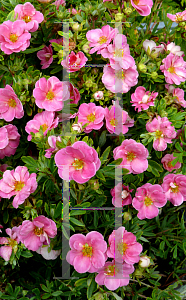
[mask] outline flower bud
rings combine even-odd
[[[184,27],[186,24],[186,22],[182,22],[184,21],[180,22],[179,22],[178,26],[180,27]]]
[[[121,22],[124,16],[122,13],[117,13],[115,16],[115,21],[117,22]]]
[[[146,255],[142,256],[140,258],[139,264],[142,268],[146,268],[150,266],[150,258]]]
[[[139,278],[142,278],[143,277],[143,273],[140,269],[136,269],[134,273],[135,276]]]
[[[152,79],[156,79],[158,77],[158,73],[156,72],[152,72],[151,75]]]
[[[82,128],[82,124],[80,123],[75,124],[75,122],[72,126],[72,128],[73,130],[79,132],[77,133],[81,133],[83,131]]]
[[[103,92],[102,91],[98,91],[96,92],[95,92],[93,96],[95,100],[99,100],[105,98],[103,96]]]
[[[123,215],[124,220],[127,221],[131,220],[132,218],[132,217],[131,213],[127,212],[124,212]]]
[[[141,63],[139,63],[138,66],[138,70],[143,73],[146,73],[147,72],[147,68],[146,65],[145,65]]]
[[[98,292],[96,294],[95,293],[93,297],[95,297],[92,299],[97,300],[104,300],[104,295],[102,293]]]
[[[89,181],[91,186],[93,190],[95,190],[99,189],[99,184],[98,180],[91,180]]]
[[[93,81],[90,79],[85,82],[86,87],[90,88],[91,87],[93,86]]]
[[[64,55],[64,51],[63,50],[59,50],[58,53],[58,57],[61,59],[63,59]]]
[[[82,29],[82,25],[76,22],[77,23],[74,23],[72,27],[73,31],[78,32],[76,31],[81,31]]]
[[[128,8],[125,8],[124,12],[127,16],[128,15],[132,13],[132,9],[130,7],[126,7]]]
[[[89,53],[90,50],[89,43],[88,44],[84,44],[82,48],[82,49],[85,53]]]

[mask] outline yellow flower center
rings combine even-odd
[[[117,248],[122,256],[123,255],[125,254],[128,247],[129,246],[125,243],[119,243]]]
[[[174,21],[179,22],[181,22],[183,20],[183,16],[177,15],[176,16],[176,20]]]
[[[37,225],[34,229],[34,234],[38,236],[41,236],[39,235],[43,234],[43,228],[38,228]]]
[[[110,120],[110,122],[111,126],[116,127],[118,125],[118,121],[113,118],[113,119]]]
[[[24,16],[22,19],[27,23],[31,21],[31,17],[29,16]]]
[[[83,256],[91,257],[92,255],[92,247],[90,246],[86,243],[83,247],[82,254],[83,252]]]
[[[90,122],[94,122],[94,121],[96,118],[94,114],[92,113],[87,116],[87,120]]]
[[[167,164],[168,167],[170,168],[174,167],[172,165],[172,162],[170,160]]]
[[[123,49],[116,49],[116,51],[114,51],[114,57],[123,57],[124,53]]]
[[[47,129],[49,127],[47,126],[49,125],[44,124],[42,125],[41,126],[43,130],[44,133]]]
[[[14,252],[15,253],[16,253],[18,248],[17,245],[18,245],[17,241],[13,240],[15,239],[7,238],[9,246],[11,246]]]
[[[10,42],[11,40],[14,44],[18,39],[18,36],[15,34],[10,34],[10,38],[9,36]]]
[[[127,160],[131,161],[136,157],[134,153],[130,152],[128,152],[127,155]]]
[[[171,184],[171,188],[170,188],[173,193],[178,193],[179,191],[179,186],[175,183],[171,183],[170,186]]]
[[[107,42],[107,37],[103,36],[102,35],[99,39],[98,43],[103,44]]]
[[[52,100],[55,96],[53,92],[51,91],[49,91],[46,96],[46,97],[48,100]]]
[[[21,191],[22,189],[25,185],[25,183],[20,181],[16,181],[14,184],[14,187],[15,191]]]
[[[135,5],[139,5],[138,4],[140,0],[133,0],[133,2]]]
[[[171,73],[175,73],[175,69],[172,65],[169,69],[168,67],[168,71]]]
[[[75,157],[74,163],[71,165],[77,170],[81,170],[83,168],[84,164],[84,162],[83,161],[76,158]]]
[[[114,266],[116,265],[112,265],[108,266],[105,270],[105,273],[103,274],[110,276],[115,276],[115,275],[119,270]]]
[[[16,107],[16,101],[15,100],[11,98],[12,99],[9,99],[8,103],[9,107]]]
[[[146,197],[145,198],[144,202],[146,206],[149,206],[153,204],[152,200],[150,199],[152,198]]]
[[[163,135],[161,131],[157,130],[155,134],[156,136],[156,138],[160,138],[164,136]]]
[[[119,71],[115,73],[115,74],[118,79],[124,79],[125,77],[124,71],[123,70],[119,70]]]

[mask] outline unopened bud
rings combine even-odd
[[[150,266],[150,259],[146,254],[145,256],[141,256],[140,259],[139,264],[142,268],[146,268]]]
[[[124,212],[123,215],[124,220],[127,221],[131,220],[132,218],[132,217],[131,213],[127,212]]]
[[[91,79],[87,80],[85,83],[86,87],[88,87],[88,88],[93,86],[93,83]]]
[[[89,45],[88,44],[84,44],[82,48],[82,49],[85,53],[89,53],[90,49]]]
[[[72,128],[73,130],[78,132],[79,133],[83,132],[82,131],[82,124],[80,123],[75,124],[75,122],[72,126]]]
[[[130,7],[126,7],[128,8],[125,8],[124,12],[127,16],[128,15],[132,13],[132,9]]]
[[[121,22],[124,16],[122,13],[117,13],[115,16],[115,21],[117,22]]]
[[[81,31],[82,29],[82,25],[78,23],[74,23],[72,27],[73,31],[77,32],[75,31]]]
[[[139,278],[142,278],[143,276],[143,272],[141,270],[137,269],[136,269],[134,273],[135,276]]]
[[[98,100],[103,99],[103,95],[104,95],[102,91],[98,91],[96,92],[95,92],[93,96],[95,100]]]
[[[104,300],[104,295],[102,293],[98,292],[96,294],[95,293],[93,297],[95,297],[92,299],[97,300]]]
[[[139,63],[138,66],[138,70],[143,73],[146,73],[147,72],[147,68],[146,65],[145,65],[141,63]]]
[[[158,77],[158,73],[156,72],[152,72],[151,75],[152,79],[156,79]]]
[[[186,22],[179,22],[178,26],[180,27],[184,27],[186,24]]]

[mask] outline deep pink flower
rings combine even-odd
[[[50,244],[50,239],[48,238],[53,238],[55,237],[57,233],[57,229],[56,225],[54,221],[42,215],[41,215],[37,217],[32,221],[26,220],[18,227],[19,229],[18,234],[18,238],[25,246],[28,250],[36,251],[37,250],[43,245]]]
[[[147,183],[136,189],[137,190],[135,196],[132,201],[132,204],[134,208],[139,211],[138,212],[137,217],[142,220],[143,219],[148,218],[146,219],[151,219],[155,217],[159,214],[159,209],[157,209],[164,206],[167,202],[167,198],[163,191],[162,187],[161,186],[157,184],[153,185],[149,183]]]
[[[63,37],[62,37],[58,39],[52,39],[48,41],[52,44],[52,42],[56,43],[60,45],[63,45]]]
[[[147,158],[149,154],[148,150],[147,150],[143,144],[139,143],[132,139],[127,139],[122,142],[121,146],[116,147],[113,151],[114,155],[114,159],[116,160],[119,158],[123,158],[123,159],[122,163],[117,167],[120,167],[125,168],[129,170],[129,175],[130,173],[137,174],[142,173],[147,170],[148,166],[148,162]]]
[[[131,4],[137,11],[141,16],[147,16],[151,13],[151,9],[153,5],[153,1],[151,0],[131,0]]]
[[[27,31],[34,32],[38,29],[39,25],[44,19],[44,18],[43,14],[35,9],[33,5],[29,2],[27,2],[22,5],[23,4],[18,4],[14,9],[15,14],[14,16],[15,20],[17,17],[17,20],[23,20],[25,23],[25,28]]]
[[[133,189],[129,190],[129,186],[126,186],[120,182],[110,191],[113,198],[112,199],[112,204],[116,207],[123,207],[125,205],[131,204],[132,202],[132,198],[130,193],[134,190]]]
[[[114,29],[108,25],[106,25],[101,28],[102,29],[94,29],[90,30],[86,33],[86,37],[89,42],[90,40],[89,47],[93,47],[89,52],[89,54],[92,54],[96,52],[97,50],[97,54],[101,54],[101,50],[105,48],[108,45],[118,32],[118,29]]]
[[[104,267],[98,270],[98,274],[95,278],[96,283],[100,285],[105,285],[107,288],[108,289],[112,291],[115,290],[120,287],[125,286],[129,284],[130,276],[128,275],[134,272],[134,268],[133,265],[125,263],[124,264],[118,263],[113,260],[112,262],[109,261],[105,263]]]
[[[55,116],[54,112],[44,111],[42,113],[38,113],[34,116],[33,120],[31,120],[26,124],[25,131],[29,134],[27,138],[28,141],[31,141],[32,137],[31,132],[34,133],[39,133],[40,126],[42,127],[44,136],[48,134],[46,133],[53,128],[56,128],[58,125],[59,118],[54,119],[54,115]]]
[[[25,50],[29,47],[30,43],[31,34],[25,29],[26,25],[27,24],[23,21],[21,20],[17,20],[13,22],[9,20],[4,22],[0,25],[0,47],[2,51],[6,54],[11,54],[15,52],[17,53]]]
[[[167,83],[172,84],[180,85],[181,82],[185,82],[186,78],[186,63],[183,59],[182,57],[170,53],[167,57],[162,60],[163,65],[160,66],[160,70],[164,73],[165,79]]]
[[[49,136],[48,139],[48,143],[51,148],[50,148],[44,151],[46,151],[45,157],[47,158],[51,158],[52,154],[58,151],[59,149],[58,147],[57,149],[56,143],[57,141],[61,142],[61,138],[59,135],[58,137],[54,136]]]
[[[11,236],[9,237],[0,237],[0,244],[6,246],[1,246],[0,249],[0,255],[5,261],[9,261],[10,257],[12,253],[12,250],[15,254],[16,253],[18,248],[17,246],[19,242],[18,239],[18,227],[13,227],[12,229],[8,228],[6,230],[7,235]]]
[[[186,20],[186,10],[182,11],[184,12],[179,12],[174,15],[172,14],[167,13],[167,17],[173,21],[174,22],[178,22],[176,23],[182,22]]]
[[[71,52],[65,59],[61,61],[61,65],[66,69],[68,73],[75,72],[79,70],[80,70],[80,68],[84,67],[88,59],[84,54],[84,53],[80,51],[76,54],[72,51]]]
[[[64,0],[57,0],[51,4],[54,4],[55,5],[57,10],[59,10],[59,7],[60,5],[65,6],[66,5],[66,1]]]
[[[1,172],[5,172],[7,168],[8,167],[10,167],[6,164],[2,164],[4,165],[0,165],[0,170]],[[0,226],[0,228],[1,228],[1,227]]]
[[[104,66],[103,71],[102,81],[106,88],[112,92],[115,93],[127,93],[130,89],[131,87],[136,85],[138,82],[138,73],[136,69],[136,65],[127,69],[114,70],[111,66],[107,64],[107,65]]]
[[[68,146],[58,151],[55,156],[55,162],[58,168],[58,173],[61,178],[68,181],[73,180],[79,183],[83,183],[87,182],[90,178],[94,176],[99,168],[100,168],[101,162],[96,151],[96,150],[89,146],[84,142],[82,141],[77,141],[79,142],[75,142],[72,146]]]
[[[20,136],[20,135],[18,132],[18,131],[17,127],[11,124],[8,125],[6,125],[0,128],[0,159],[2,159],[6,156],[10,157],[8,156],[14,155],[19,144]]]
[[[145,110],[149,108],[149,106],[154,106],[154,101],[158,94],[157,92],[153,92],[147,91],[146,90],[144,87],[141,86],[137,87],[135,91],[131,96],[132,101],[129,102],[133,103],[132,106],[135,106],[135,110],[139,109],[138,110],[139,113],[141,110]]]
[[[180,105],[185,108],[186,106],[186,101],[184,99],[184,90],[179,88],[176,88],[172,85],[167,84],[164,86],[168,89],[168,93],[171,94],[172,94],[174,102]]]
[[[32,193],[37,189],[36,173],[29,174],[27,167],[23,166],[18,166],[15,170],[9,171],[11,170],[7,170],[3,173],[3,177],[0,181],[0,195],[2,198],[6,198],[10,199],[11,197],[15,195],[14,199],[12,204],[14,208],[18,208],[20,204],[24,203],[25,199],[27,199],[31,193]]]
[[[35,102],[38,107],[44,109],[48,111],[60,111],[63,109],[64,105],[64,101],[68,100],[70,95],[69,91],[68,86],[65,82],[60,81],[57,77],[53,76],[47,80],[43,77],[38,80],[35,85],[35,89],[33,91],[33,95],[36,101]]]
[[[18,118],[19,119],[23,117],[24,113],[23,107],[21,102],[18,98],[14,91],[10,85],[6,85],[5,88],[0,88],[0,100],[1,98],[0,105],[0,119],[3,119],[8,122],[12,121],[14,118]]]
[[[164,177],[162,185],[163,190],[167,198],[174,206],[178,206],[182,204],[184,200],[185,202],[186,200],[186,177],[185,175],[177,174],[178,175],[173,174],[169,174]]]
[[[68,86],[68,87],[70,94],[69,98],[71,99],[70,102],[71,103],[77,104],[81,98],[80,94],[77,88],[74,87],[70,82],[66,82],[66,83]]]
[[[161,159],[161,163],[163,164],[164,169],[169,170],[167,171],[172,172],[172,170],[177,169],[179,169],[181,167],[181,163],[177,162],[175,166],[174,167],[171,163],[176,157],[173,156],[173,154],[167,154]]]
[[[116,262],[122,263],[125,262],[128,264],[133,264],[139,262],[140,258],[139,254],[141,253],[143,249],[141,244],[137,242],[136,241],[136,237],[133,233],[125,231],[125,227],[121,226],[117,230],[113,230],[112,234],[109,237],[109,243],[110,247],[108,248],[107,253],[108,257],[114,258]]]
[[[53,61],[53,52],[52,47],[50,44],[48,47],[46,46],[41,50],[37,52],[37,56],[41,61],[41,65],[42,65],[41,69],[45,69],[48,68]]]
[[[80,105],[78,112],[78,122],[83,124],[84,126],[86,123],[90,124],[86,126],[84,130],[85,133],[90,133],[93,129],[98,130],[103,126],[103,121],[105,114],[105,110],[103,107],[99,106],[97,106],[93,103],[84,103]]]
[[[167,147],[167,143],[172,143],[172,139],[176,137],[176,132],[174,127],[170,125],[173,123],[169,122],[169,121],[167,117],[165,117],[161,118],[159,115],[158,117],[153,119],[151,122],[147,122],[146,127],[147,131],[151,133],[151,134],[154,138],[153,147],[156,151],[164,151]]]
[[[88,272],[92,273],[97,271],[98,269],[103,267],[107,258],[106,253],[107,248],[107,244],[104,240],[104,239],[103,235],[98,232],[94,231],[91,231],[93,232],[89,232],[85,237],[83,234],[75,234],[70,237],[69,244],[71,249],[67,254],[66,259],[68,263],[74,266],[75,270],[79,273],[83,273]]]
[[[0,224],[0,233],[2,233],[1,227],[2,228],[3,228],[2,224],[1,226]]]

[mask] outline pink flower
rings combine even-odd
[[[139,143],[132,139],[127,139],[122,142],[121,146],[116,147],[113,151],[114,155],[114,159],[116,160],[119,158],[123,158],[123,160],[119,167],[125,168],[129,170],[129,175],[130,173],[137,174],[142,173],[147,170],[148,166],[148,162],[147,158],[149,154],[148,151],[143,144]]]
[[[79,132],[77,133],[81,133],[83,131],[82,126],[82,124],[80,123],[74,123],[72,126],[72,128],[73,130]]]
[[[81,8],[78,12],[75,8],[69,8],[68,11],[69,12],[73,15],[77,15],[76,14],[81,12]]]
[[[14,9],[15,14],[14,17],[16,20],[16,16],[18,20],[23,20],[25,23],[25,30],[32,32],[34,32],[38,29],[39,25],[44,19],[44,18],[43,14],[35,9],[33,5],[29,2],[24,3],[26,4],[18,4]]]
[[[167,202],[167,198],[163,191],[162,187],[161,186],[157,184],[153,185],[149,183],[147,183],[136,189],[137,190],[135,196],[133,199],[132,204],[134,208],[139,211],[138,212],[137,217],[142,220],[143,219],[148,218],[146,219],[151,219],[155,217],[159,214],[159,209],[157,208],[163,207]]]
[[[2,159],[6,156],[10,157],[8,156],[14,155],[19,144],[20,136],[20,135],[18,132],[18,131],[17,127],[11,124],[8,125],[6,125],[0,128],[0,159]]]
[[[57,233],[57,229],[56,225],[54,221],[42,215],[41,215],[37,217],[32,221],[26,220],[18,227],[19,229],[18,234],[18,238],[25,246],[28,250],[36,251],[43,245],[50,244],[50,240],[49,237],[54,238],[55,237]]]
[[[10,85],[6,85],[5,88],[0,88],[0,99],[1,97],[0,106],[0,119],[3,119],[8,122],[12,121],[14,118],[18,118],[19,119],[23,117],[24,113],[23,107],[21,102],[18,98],[14,91]]]
[[[41,69],[45,69],[48,68],[53,61],[53,51],[51,45],[47,46],[49,47],[46,46],[41,50],[37,52],[37,56],[41,61],[41,65],[42,65]]]
[[[44,259],[49,260],[54,260],[60,255],[61,251],[62,250],[50,250],[50,252],[48,252],[50,245],[43,245],[37,250],[36,251],[37,253],[42,255]]]
[[[156,151],[164,151],[167,147],[167,143],[172,143],[172,139],[176,137],[176,132],[174,127],[170,125],[173,123],[169,122],[169,121],[167,117],[165,117],[161,118],[159,115],[158,117],[153,119],[151,122],[147,122],[146,127],[147,131],[153,133],[151,134],[154,138],[153,147]]]
[[[153,92],[147,91],[146,90],[144,87],[141,86],[137,87],[135,91],[131,96],[132,101],[129,102],[133,103],[132,106],[135,106],[135,110],[139,109],[138,110],[139,113],[142,110],[146,110],[150,107],[148,106],[154,106],[154,101],[158,94],[157,92]]]
[[[103,91],[99,91],[95,92],[93,96],[95,100],[100,100],[104,98],[104,94]]]
[[[6,246],[1,246],[0,251],[0,255],[5,261],[9,261],[13,250],[14,253],[16,253],[18,248],[17,246],[19,242],[18,239],[18,227],[13,227],[12,229],[8,228],[6,230],[7,235],[11,236],[9,237],[11,238],[1,237],[0,238],[0,244]]]
[[[51,4],[54,4],[55,5],[57,10],[59,10],[59,7],[60,5],[65,6],[66,5],[66,1],[64,0],[57,0]]]
[[[164,73],[165,79],[167,83],[172,84],[180,85],[181,82],[185,82],[186,78],[186,63],[183,59],[182,57],[170,53],[167,57],[162,60],[163,65],[160,66],[160,70]]]
[[[132,202],[132,198],[130,194],[133,190],[132,188],[130,191],[128,186],[126,186],[120,182],[110,191],[113,198],[112,199],[112,204],[116,207],[123,207],[125,205],[131,204]]]
[[[112,291],[115,290],[120,287],[125,286],[129,284],[130,276],[128,275],[134,272],[134,268],[133,265],[125,263],[124,264],[116,263],[115,264],[114,260],[111,262],[109,261],[105,263],[104,267],[98,270],[98,274],[95,278],[96,283],[100,285],[105,285],[107,288],[108,289]],[[107,1],[109,0],[104,0]]]
[[[66,259],[68,263],[74,266],[75,270],[79,273],[83,273],[88,272],[93,273],[104,266],[107,256],[106,257],[107,244],[104,240],[104,237],[99,232],[93,231],[89,233],[85,236],[82,234],[75,234],[70,237],[69,244],[71,249],[67,254]]]
[[[169,174],[164,177],[162,185],[163,190],[167,198],[174,206],[178,206],[182,204],[184,200],[185,202],[186,200],[186,177],[185,175],[177,174],[178,175],[173,174]]]
[[[171,162],[177,157],[172,156],[174,155],[172,154],[167,154],[161,159],[161,163],[163,164],[164,169],[169,170],[167,171],[172,172],[172,170],[177,169],[179,169],[181,167],[181,163],[177,162],[175,166],[173,166]]]
[[[167,17],[173,21],[173,22],[177,22],[178,23],[186,20],[186,9],[185,11],[176,13],[175,15],[167,13]]]
[[[180,46],[176,46],[174,42],[168,42],[166,46],[166,51],[170,51],[170,53],[171,53],[178,56],[184,56],[184,51],[181,51],[181,47]]]
[[[89,47],[93,47],[89,52],[89,54],[92,54],[96,52],[97,50],[97,54],[101,54],[101,50],[107,47],[111,41],[118,32],[118,29],[114,29],[108,25],[104,25],[101,29],[93,29],[88,31],[86,35],[87,40],[90,41],[89,46]]]
[[[176,88],[172,85],[168,85],[168,84],[164,86],[168,89],[168,93],[169,93],[173,95],[173,98],[174,102],[180,105],[185,108],[186,106],[186,101],[184,99],[184,90],[179,88]]]
[[[3,228],[2,224],[1,226],[0,224],[0,233],[2,233],[1,227],[2,228]]]
[[[137,11],[141,16],[147,16],[151,13],[151,9],[153,5],[153,1],[151,0],[131,0],[131,4]]]
[[[139,263],[140,267],[145,268],[149,267],[150,265],[150,259],[146,254],[145,256],[141,256],[140,259]]]
[[[105,114],[105,110],[103,107],[99,106],[97,106],[93,103],[87,103],[89,104],[84,103],[80,105],[78,112],[78,122],[83,124],[84,126],[86,123],[90,124],[86,126],[84,130],[85,133],[90,133],[93,129],[98,130],[103,126],[103,121]]]
[[[123,110],[122,109],[120,105],[116,101],[116,104],[112,106],[110,110],[106,107],[105,110],[106,128],[111,134],[114,133],[118,134],[122,132],[124,134],[128,132],[128,127],[132,127],[134,125],[134,120],[130,119],[127,112]],[[130,122],[129,124],[129,119],[133,122]]]
[[[56,146],[56,142],[58,141],[61,142],[61,138],[59,135],[58,137],[54,136],[49,136],[48,139],[48,143],[51,148],[50,148],[44,151],[46,151],[45,157],[47,158],[51,158],[52,154],[58,151],[60,149]]]
[[[99,168],[100,168],[101,162],[96,151],[96,150],[89,146],[84,142],[82,141],[77,141],[79,142],[75,142],[72,146],[68,146],[58,151],[55,156],[55,162],[58,168],[58,173],[61,178],[68,181],[73,180],[79,183],[83,183],[87,182],[90,178],[94,176]]]
[[[8,166],[9,167],[7,164],[0,165],[0,170],[1,172],[5,172]],[[2,226],[0,225],[0,226]],[[1,227],[0,228],[1,228]]]
[[[15,20],[17,21],[12,22],[10,20],[3,22],[0,26],[0,47],[2,51],[6,54],[11,54],[15,52],[17,53],[25,50],[29,47],[30,43],[31,34],[26,30],[25,31],[26,24],[24,21],[20,20]]]
[[[164,51],[164,45],[162,44],[158,46],[156,44],[153,40],[148,40],[146,39],[143,43],[143,47],[147,54],[151,56],[152,55],[154,57],[158,57],[159,53],[165,52]]]
[[[70,102],[71,103],[77,104],[81,98],[80,94],[77,88],[74,87],[70,82],[66,82],[66,83],[68,86],[68,87],[70,94],[69,98],[71,99]]]
[[[112,234],[109,237],[109,243],[110,247],[108,248],[107,253],[108,257],[114,258],[116,262],[122,263],[125,262],[128,264],[133,264],[139,262],[140,258],[139,255],[142,251],[143,249],[141,244],[137,242],[136,241],[136,237],[133,233],[129,232],[128,233],[123,226],[116,229],[118,230],[113,230]]]
[[[84,54],[84,53],[80,51],[76,54],[72,51],[71,51],[70,55],[68,55],[65,59],[61,61],[61,65],[65,68],[66,68],[68,73],[75,72],[79,70],[80,70],[80,68],[84,67],[88,59]]]
[[[7,170],[3,173],[3,177],[0,181],[0,195],[2,198],[6,198],[10,199],[12,196],[16,195],[14,199],[12,204],[14,208],[18,208],[18,206],[22,204],[29,196],[29,195],[35,191],[37,187],[36,174],[36,173],[29,174],[27,167],[23,166],[18,166],[15,170],[9,171],[11,170]]]
[[[58,39],[52,39],[48,41],[52,44],[52,42],[56,43],[60,45],[63,45],[63,37],[62,37]]]
[[[55,114],[53,113],[55,112],[43,111],[42,113],[38,113],[34,116],[33,120],[31,120],[26,124],[25,131],[29,134],[27,138],[28,141],[31,141],[32,137],[31,132],[34,133],[39,133],[40,126],[42,127],[44,136],[48,134],[46,133],[52,129],[52,128],[56,128],[58,125],[59,118],[54,119]]]
[[[105,58],[109,58],[110,60],[110,64],[112,68],[117,70],[122,69],[120,68],[127,69],[135,65],[135,62],[133,58],[130,54],[130,51],[129,46],[127,43],[127,39],[125,35],[121,34],[117,34],[114,39],[113,42],[113,44],[110,44],[105,48],[101,51],[101,55]]]
[[[103,83],[107,89],[114,93],[127,93],[130,89],[131,87],[136,85],[138,82],[138,73],[136,69],[136,65],[127,69],[114,70],[110,65],[105,65],[103,69],[103,73],[102,80]]]
[[[33,95],[36,101],[35,101],[37,106],[48,111],[60,111],[63,109],[64,105],[64,101],[68,100],[70,95],[66,82],[61,82],[57,77],[53,76],[47,80],[43,77],[38,80],[35,85],[35,89],[33,91]]]

